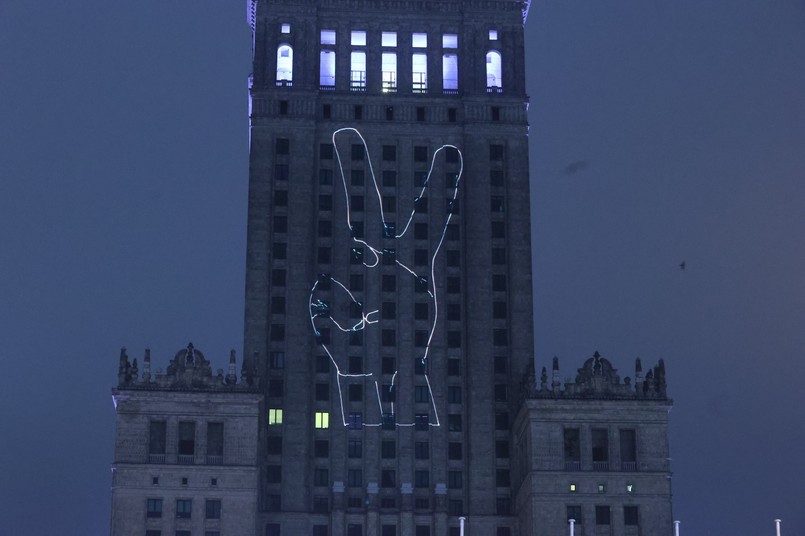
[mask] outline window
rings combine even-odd
[[[277,54],[277,62],[276,79],[277,85],[291,85],[293,78],[293,51],[290,45],[286,44],[282,44],[278,47]]]
[[[191,531],[187,530],[177,530],[174,532],[174,536],[192,536],[192,535]]]
[[[430,398],[428,387],[425,385],[419,385],[415,387],[415,392],[414,390],[415,398],[415,402],[420,403],[425,403],[429,402]]]
[[[388,356],[383,356],[381,363],[381,374],[394,374],[396,371],[395,362],[395,358]]]
[[[221,519],[221,500],[217,499],[206,499],[205,504],[205,519]]]
[[[506,276],[502,274],[494,274],[492,277],[492,283],[493,291],[500,291],[505,292],[507,289]]]
[[[397,507],[396,499],[393,497],[381,497],[381,508],[392,508],[392,509]]]
[[[351,54],[351,68],[350,87],[354,90],[363,90],[366,86],[366,53],[364,52],[353,51]]]
[[[417,525],[415,528],[415,536],[430,536],[431,532],[430,531],[430,526],[424,525]],[[430,506],[428,505],[422,507],[427,508]]]
[[[277,138],[275,141],[275,155],[289,155],[290,140],[286,138]]]
[[[329,485],[329,472],[327,468],[314,468],[314,486],[321,487],[325,487]]]
[[[320,86],[329,87],[335,86],[336,59],[336,55],[335,51],[329,50],[321,50],[320,55]]]
[[[448,442],[448,460],[459,460],[463,459],[463,452],[462,443],[458,442]]]
[[[281,494],[266,494],[266,507],[267,511],[272,512],[277,512],[281,511]],[[279,534],[279,532],[276,533]]]
[[[636,464],[636,433],[634,429],[619,429],[621,463],[622,467],[621,470],[626,471],[634,471],[637,469]]]
[[[414,488],[428,488],[430,484],[429,483],[429,470],[414,470]]]
[[[279,408],[270,408],[268,411],[268,422],[269,426],[274,425],[281,425],[282,423],[283,410]]]
[[[424,330],[415,330],[414,335],[414,342],[416,348],[423,348],[427,346],[428,338],[428,331]]]
[[[383,329],[381,332],[381,342],[382,346],[386,346],[391,347],[396,346],[396,329]]]
[[[285,298],[281,296],[271,296],[271,314],[284,314],[285,310]]]
[[[363,247],[355,247],[351,249],[350,259],[350,263],[354,265],[357,264],[363,264]]]
[[[366,46],[366,31],[351,31],[351,45],[356,46]]]
[[[313,499],[313,511],[317,513],[327,513],[329,510],[329,502],[328,497],[322,496],[315,496]]]
[[[495,162],[499,162],[503,161],[504,157],[504,146],[500,144],[493,144],[489,146],[490,152],[490,161]]]
[[[281,24],[281,33],[284,34],[289,34],[291,31],[291,27],[289,23],[285,23]]]
[[[382,200],[382,204],[384,212],[392,213],[396,212],[396,198],[393,196],[384,196]],[[389,257],[384,257],[384,262],[385,260]],[[394,262],[389,264],[395,264]]]
[[[460,499],[450,499],[448,502],[448,514],[452,516],[461,516],[464,512],[463,505],[463,501]],[[451,529],[451,536],[452,536],[452,527]]]
[[[511,536],[511,528],[509,527],[497,527],[496,530],[496,536]]]
[[[336,30],[321,30],[320,35],[320,44],[335,45],[336,43]]]
[[[381,458],[386,459],[396,459],[396,442],[392,440],[383,440],[381,443]]]
[[[329,412],[315,412],[315,428],[320,429],[325,429],[329,428]]]
[[[493,344],[496,346],[506,346],[508,343],[508,333],[507,329],[503,328],[493,329]]]
[[[416,120],[422,122],[420,121],[425,121],[426,115],[426,108],[424,107],[417,107],[416,110]]]
[[[396,186],[397,172],[392,170],[384,170],[382,173],[382,185],[388,187],[392,187]]]
[[[491,117],[492,121],[500,121],[500,107],[494,106],[492,107],[491,108]]]
[[[427,48],[427,33],[413,33],[412,38],[412,48]]]
[[[462,431],[462,414],[448,414],[448,430],[451,431],[458,432]]]
[[[332,211],[332,196],[328,194],[319,194],[319,211]]]
[[[192,499],[176,499],[176,518],[185,519],[190,519],[192,512]]]
[[[162,463],[164,463],[164,456],[166,452],[166,421],[150,421],[149,428],[149,455],[156,456],[163,456]]]
[[[494,387],[494,396],[496,402],[506,402],[508,398],[507,395],[507,384],[496,384]]]
[[[348,427],[351,429],[359,429],[363,427],[362,412],[353,412],[348,414]]]
[[[280,525],[276,523],[270,523],[266,525],[265,536],[281,536]]]
[[[328,401],[330,398],[330,388],[329,383],[317,383],[315,386],[315,401]]]
[[[574,483],[570,483],[569,486],[569,492],[574,493],[577,491],[577,485]]]
[[[276,181],[287,181],[289,177],[289,166],[286,164],[276,164],[274,168],[274,177]]]
[[[447,376],[460,376],[461,372],[460,359],[450,358],[447,361]]]
[[[426,240],[428,237],[428,227],[427,223],[414,223],[414,238],[418,240]]]
[[[610,525],[610,506],[595,506],[596,525]]]
[[[447,306],[447,319],[450,321],[461,321],[461,305],[454,303],[448,303]]]
[[[322,117],[325,119],[330,119],[332,114],[332,106],[329,104],[323,104],[322,109]]]
[[[394,92],[397,88],[397,54],[394,52],[383,52],[381,58],[382,84],[383,92]]]
[[[325,458],[329,457],[329,441],[327,440],[318,439],[314,441],[314,453],[316,458]]]
[[[275,324],[271,324],[270,329],[270,340],[275,342],[279,342],[284,341],[285,337],[285,325],[277,323]]]
[[[487,53],[486,60],[487,88],[495,88],[499,90],[502,88],[502,63],[501,54],[497,51],[492,50]]]
[[[504,175],[502,170],[490,170],[490,185],[493,186],[499,187],[504,185]]]
[[[418,441],[414,443],[414,449],[415,459],[429,459],[429,442],[425,441]]]
[[[382,469],[381,472],[381,487],[386,488],[392,488],[396,487],[396,474],[395,470],[391,469]]]
[[[283,216],[274,216],[273,221],[273,229],[275,233],[287,233],[287,217]]]
[[[287,258],[287,244],[283,242],[274,242],[272,246],[272,252],[275,260],[283,260]]]
[[[384,47],[397,47],[397,32],[381,32],[381,45]]]
[[[362,458],[362,441],[359,439],[350,439],[348,442],[348,458]]]
[[[608,470],[608,429],[592,429],[592,458],[594,470]]]
[[[460,471],[448,471],[448,489],[463,489],[463,473]]]
[[[395,145],[382,145],[382,157],[383,161],[391,162],[396,161],[397,149]]]
[[[384,524],[381,528],[381,536],[396,536],[397,532],[396,531],[396,525],[390,525]]]
[[[361,497],[354,496],[350,496],[348,497],[347,498],[347,507],[351,509],[359,508],[363,508],[363,503]]]
[[[498,34],[497,30],[489,30],[489,32],[488,36],[490,41],[494,41],[498,40]]]
[[[279,101],[279,114],[282,115],[287,115],[289,110],[289,104],[287,100],[283,100]]]
[[[267,436],[267,453],[270,455],[282,455],[282,436]]]
[[[462,390],[460,386],[448,386],[447,396],[448,400],[448,403],[456,404],[460,404],[462,401]]]
[[[458,38],[457,34],[443,34],[442,39],[442,44],[443,48],[449,48],[451,49],[458,48]]]
[[[314,525],[313,527],[313,531],[312,536],[329,536],[329,529],[328,525]]]
[[[362,469],[349,469],[347,473],[347,487],[362,487]]]
[[[567,519],[569,522],[572,518],[575,522],[575,524],[582,525],[582,510],[580,505],[568,505],[566,509],[567,511]]]
[[[496,487],[506,487],[510,486],[510,473],[508,469],[496,469]]]
[[[509,453],[509,440],[497,440],[495,448],[495,456],[498,458],[509,458],[510,454]]]
[[[638,519],[638,506],[628,505],[624,507],[624,526],[636,526],[639,524]]]
[[[447,333],[447,340],[448,348],[461,348],[461,339],[462,341],[461,331],[455,330],[449,330]]]
[[[497,412],[495,415],[495,429],[503,431],[504,430],[508,430],[509,426],[509,416],[508,412]]]
[[[445,54],[443,57],[443,90],[458,90],[458,56],[455,54]]]
[[[496,515],[509,515],[511,508],[511,503],[510,498],[506,497],[498,497],[496,500]]]
[[[224,423],[211,422],[207,424],[207,462],[210,463],[214,462],[223,463],[224,431]]]
[[[270,368],[275,369],[280,369],[284,368],[284,364],[285,358],[284,352],[271,352],[269,356],[269,362]]]
[[[162,518],[162,506],[163,502],[162,499],[147,499],[146,518]]]
[[[152,530],[150,529],[145,531],[145,536],[161,536],[162,534],[163,533],[159,530]]]
[[[181,456],[191,456],[195,454],[195,422],[180,422],[178,428],[178,454]]]
[[[429,418],[428,414],[415,414],[415,430],[426,431],[429,429]]]
[[[348,374],[363,374],[363,360],[362,356],[353,356],[348,357]]]
[[[451,122],[456,122],[457,120],[457,109],[452,107],[448,109],[448,121]]]
[[[413,89],[414,93],[425,93],[427,90],[427,55],[422,53],[414,53],[412,56],[412,71]]]

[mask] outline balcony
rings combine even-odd
[[[636,472],[637,470],[637,462],[622,462],[621,465],[621,470],[625,472]]]
[[[565,471],[581,471],[581,462],[579,461],[565,461]]]
[[[283,79],[281,80],[277,80],[276,82],[276,86],[279,87],[292,87],[293,85],[293,81],[288,79]]]
[[[350,80],[350,87],[351,91],[358,92],[366,92],[366,72],[358,70],[356,71],[351,71]]]
[[[223,456],[221,455],[207,455],[206,458],[206,464],[209,465],[223,465]]]
[[[488,86],[486,92],[490,94],[500,94],[504,93],[502,87],[496,86],[490,86],[489,88]]]
[[[194,459],[194,455],[192,454],[179,454],[177,458],[177,463],[181,465],[193,465],[195,460]]]
[[[596,471],[609,471],[609,462],[607,461],[593,461],[593,470]]]
[[[166,462],[166,454],[162,453],[163,454],[158,454],[150,453],[148,456],[148,463],[153,464],[165,464]]]

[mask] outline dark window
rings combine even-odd
[[[280,324],[276,323],[277,324],[271,324],[270,331],[270,340],[274,342],[280,342],[285,340],[285,328],[284,324]]]
[[[396,319],[396,302],[383,302],[381,306],[381,318],[386,319]]]
[[[497,527],[496,530],[496,536],[511,536],[511,528],[509,527]]]
[[[362,412],[352,412],[348,414],[348,427],[351,429],[361,429],[363,425]]]
[[[461,293],[461,281],[460,277],[447,277],[446,283],[447,293]]]
[[[396,346],[396,330],[392,329],[383,329],[381,332],[381,342],[383,346]]]
[[[269,362],[270,368],[275,369],[280,369],[284,368],[285,356],[284,352],[271,352],[269,356]]]
[[[316,373],[329,373],[330,367],[330,358],[325,355],[316,356]]]
[[[397,172],[392,170],[384,170],[382,173],[382,185],[388,187],[392,187],[396,186]]]
[[[499,121],[500,119],[500,107],[494,106],[491,109],[491,113],[492,121]]]
[[[492,265],[506,265],[506,248],[492,248]]]
[[[457,120],[457,110],[458,109],[450,107],[452,108],[448,108],[448,121],[451,122],[456,122]]]
[[[430,484],[429,481],[429,470],[415,470],[414,475],[414,488],[428,488]]]
[[[638,519],[638,506],[631,505],[629,506],[624,506],[624,525],[629,526],[636,526],[639,524]]]
[[[328,513],[329,509],[329,504],[328,497],[318,496],[313,497],[313,508],[314,512],[319,513]]]
[[[325,487],[329,485],[329,472],[327,468],[315,468],[314,471],[314,486],[321,487]]]
[[[593,462],[608,462],[608,429],[592,429],[592,456]]]
[[[502,274],[494,274],[492,277],[492,283],[493,291],[506,291],[507,289],[506,276]]]
[[[425,171],[414,171],[414,186],[419,187],[423,187],[427,183],[428,177],[428,173]]]
[[[145,536],[161,536],[162,534],[161,530],[157,530],[150,529],[145,531]]]
[[[162,499],[147,499],[146,517],[151,518],[162,518],[162,507],[163,503]]]
[[[276,233],[287,233],[287,216],[274,216],[273,221],[273,231]]]
[[[382,275],[382,292],[396,292],[396,275]]]
[[[508,412],[497,412],[495,415],[495,430],[508,430],[509,426],[509,416]]]
[[[634,429],[619,429],[620,441],[620,450],[621,462],[624,464],[631,464],[631,470],[637,469],[634,465],[636,461],[636,434]],[[628,470],[628,466],[621,470]]]
[[[414,146],[414,162],[427,162],[428,158],[428,150],[427,146]]]
[[[430,536],[431,532],[430,531],[430,526],[424,525],[417,525],[415,528],[415,536]],[[424,507],[427,508],[427,506]]]
[[[332,211],[332,196],[328,194],[319,194],[319,211]]]
[[[460,471],[448,471],[448,489],[463,489],[463,473]]]
[[[289,155],[290,140],[286,138],[277,138],[275,141],[275,154],[280,155]]]
[[[414,443],[415,451],[415,459],[429,459],[430,455],[429,446],[429,442],[425,441],[418,441]]]
[[[322,110],[322,115],[324,119],[330,119],[332,114],[332,108],[330,104],[324,104]]]
[[[447,319],[451,321],[461,321],[461,305],[456,303],[448,303],[447,306]]]
[[[491,161],[503,161],[504,149],[504,145],[494,144],[490,146],[490,153],[489,151]]]
[[[326,238],[332,236],[332,222],[328,220],[319,220],[318,225],[318,236]]]
[[[187,530],[177,530],[174,532],[174,536],[192,536],[192,535],[191,531]]]
[[[448,386],[448,403],[458,404],[462,402],[462,390],[460,386]]]
[[[363,374],[363,360],[362,356],[349,356],[348,361],[348,373],[353,374]]]
[[[176,499],[176,518],[187,519],[191,518],[192,510],[192,499]]]
[[[334,146],[330,143],[325,143],[320,144],[319,155],[320,160],[332,160],[334,155]]]
[[[510,515],[511,505],[510,499],[507,497],[500,497],[496,499],[496,511],[497,515]]]
[[[224,428],[224,424],[219,422],[209,422],[207,425],[207,456],[223,457]],[[210,463],[209,457],[207,462]]]
[[[394,108],[390,106],[387,106],[385,110],[385,116],[388,121],[394,120]]]
[[[350,207],[351,211],[356,212],[364,212],[364,197],[361,195],[352,195],[350,199]]]
[[[348,390],[348,395],[349,401],[354,402],[358,402],[363,401],[363,386],[359,384],[350,384]]]
[[[362,119],[363,113],[363,109],[362,105],[355,105],[354,108],[354,119],[358,120]]]
[[[383,440],[381,443],[381,457],[385,459],[392,459],[396,458],[396,442],[392,440]]]
[[[333,171],[330,169],[325,169],[323,168],[319,170],[319,185],[331,185],[333,182]]]
[[[429,418],[428,414],[415,414],[415,430],[425,431],[429,429]]]
[[[395,497],[381,497],[381,508],[396,508],[396,505],[397,506]]]
[[[445,150],[445,158],[446,162],[451,163],[458,163],[459,159],[459,153],[457,149],[453,147],[446,147]]]
[[[599,506],[601,505],[595,507],[596,525],[610,525],[610,506]]]
[[[348,524],[347,529],[347,536],[363,536],[363,528],[362,524]]]
[[[281,296],[271,296],[271,310],[272,314],[285,314],[285,298]]]
[[[393,145],[383,145],[382,150],[382,159],[385,161],[396,161],[397,148]]]
[[[423,240],[428,238],[428,227],[427,223],[414,223],[414,238]]]
[[[580,505],[567,505],[567,520],[574,519],[576,524],[582,524],[582,509]]]
[[[363,144],[353,144],[351,147],[351,159],[354,161],[363,161],[365,158],[365,150]]]
[[[458,432],[462,431],[462,414],[448,414],[448,431],[454,431]]]
[[[448,376],[460,376],[461,372],[460,359],[450,358],[447,361],[447,372]]]
[[[509,453],[509,440],[496,440],[496,444],[495,451],[497,458],[509,458],[510,454]]]
[[[419,197],[414,200],[414,209],[416,213],[421,214],[426,214],[428,211],[428,198],[424,197]],[[417,186],[421,186],[419,183]]]
[[[314,440],[314,453],[317,458],[325,458],[329,457],[329,440]]]
[[[417,107],[416,110],[416,120],[419,121],[425,121],[426,114],[426,110],[425,107]]]
[[[287,255],[287,244],[283,242],[274,242],[272,246],[272,252],[275,260],[281,260],[286,259]]]
[[[463,459],[463,452],[462,443],[458,442],[448,442],[448,459],[453,460],[459,460]]]
[[[415,347],[420,348],[427,346],[428,336],[429,336],[429,332],[425,330],[415,330],[414,337]]]
[[[508,398],[507,393],[507,384],[496,384],[494,387],[494,396],[496,402],[506,402]]]
[[[314,525],[313,528],[312,536],[329,536],[329,526],[327,525]]]
[[[289,177],[289,166],[286,164],[276,164],[274,168],[274,177],[276,181],[287,181]]]
[[[460,252],[457,250],[446,250],[446,263],[448,267],[460,267]]]
[[[393,374],[396,372],[395,361],[395,357],[383,356],[381,363],[381,370],[382,374]]]
[[[448,502],[448,514],[452,516],[461,516],[464,512],[463,505],[463,501],[460,499],[450,499]]]
[[[425,249],[414,249],[414,266],[427,266],[429,261],[429,251]]]
[[[349,469],[347,473],[347,487],[362,487],[362,469]]]
[[[452,330],[447,332],[447,338],[448,348],[460,348],[462,339],[460,331]]]
[[[266,465],[266,479],[267,483],[272,484],[277,484],[281,483],[282,479],[282,473],[280,465]]]
[[[428,370],[428,360],[421,358],[417,358],[414,362],[415,367],[414,368],[415,374],[420,375],[427,374]]]
[[[395,470],[391,469],[382,469],[381,472],[381,487],[386,488],[392,488],[396,487],[396,474]]]
[[[510,474],[508,469],[496,469],[496,487],[510,487]]]
[[[414,387],[415,402],[422,403],[429,402],[430,398],[428,387],[424,385],[419,385]]]
[[[266,494],[266,507],[267,511],[272,512],[277,512],[281,511],[281,494]]]
[[[396,212],[396,197],[392,196],[384,196],[382,199],[383,210],[388,213],[392,213]]]
[[[492,238],[505,238],[505,223],[502,221],[491,221],[491,234]]]
[[[215,499],[206,499],[205,504],[205,519],[221,519],[221,500]]]
[[[315,397],[316,401],[328,401],[330,398],[330,388],[329,383],[317,383],[315,386]]]
[[[460,236],[460,233],[458,224],[451,224],[447,226],[445,236],[447,240],[459,240]]]
[[[154,455],[164,455],[166,452],[166,421],[150,421],[149,430],[149,454]]]
[[[180,456],[185,455],[195,455],[195,422],[180,422],[178,429],[178,453]]]
[[[363,186],[365,183],[365,175],[363,170],[357,169],[355,170],[351,170],[350,175],[350,182],[352,186]]]
[[[352,224],[352,233],[355,238],[364,238],[364,221],[353,221]]]
[[[286,100],[283,100],[279,101],[279,114],[282,115],[287,115],[288,113],[288,101]]]
[[[350,277],[349,287],[352,292],[359,291],[364,291],[364,278],[362,274],[351,274]]]
[[[397,532],[396,531],[396,526],[394,525],[390,525],[384,524],[381,528],[381,536],[396,536]]]
[[[492,213],[504,213],[504,198],[501,196],[492,196],[490,202],[490,209]]]
[[[508,366],[507,365],[507,356],[499,355],[494,357],[494,369],[495,373],[500,374],[506,374]]]
[[[350,260],[350,264],[363,264],[363,254],[364,252],[362,247],[354,247],[351,249]]]
[[[507,329],[503,328],[497,328],[493,330],[493,344],[496,346],[506,346],[508,343],[508,334]]]
[[[267,453],[270,455],[282,455],[282,436],[267,436]]]
[[[504,185],[504,174],[502,170],[490,170],[490,185],[493,186],[499,187]]]

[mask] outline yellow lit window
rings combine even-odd
[[[268,425],[278,425],[282,424],[283,410],[279,408],[270,408],[268,415]]]
[[[575,483],[571,483],[569,486],[569,491],[572,492],[576,492],[577,488]]]
[[[315,412],[315,428],[320,429],[324,429],[329,428],[329,412]]]

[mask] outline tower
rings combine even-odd
[[[533,359],[529,186],[523,26],[527,4],[519,1],[311,0],[268,0],[251,3],[254,69],[250,84],[251,128],[244,360],[247,369],[256,371],[264,397],[260,425],[258,534],[424,535],[458,533],[459,516],[469,515],[480,534],[515,534],[509,445],[521,378]]]

